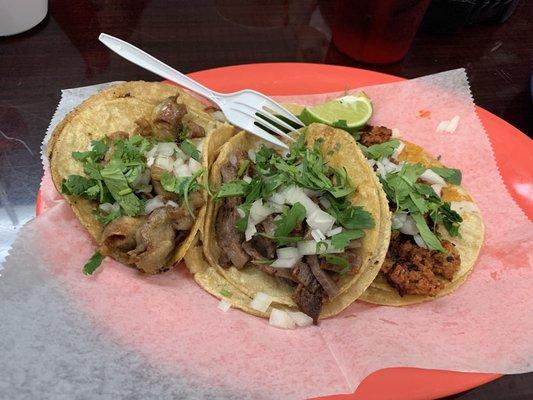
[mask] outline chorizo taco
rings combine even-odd
[[[432,300],[453,292],[464,282],[472,270],[483,242],[484,226],[481,215],[473,199],[461,185],[462,174],[460,170],[446,167],[421,147],[394,136],[392,130],[381,126],[365,125],[352,134],[377,175],[388,199],[387,207],[392,213],[392,230],[388,250],[379,274],[360,299],[367,302],[384,305],[400,306]],[[300,114],[305,107],[295,105],[287,105],[292,112]]]
[[[128,82],[112,86],[91,97],[66,116],[53,132],[48,151],[52,179],[57,189],[71,206],[77,217],[98,244],[98,250],[84,268],[85,273],[90,274],[96,269],[104,256],[108,256],[148,274],[154,274],[166,270],[181,260],[203,223],[207,198],[201,182],[209,163],[205,137],[212,137],[211,146],[224,142],[233,135],[234,127],[217,120],[213,115],[214,111],[177,87],[161,83]]]
[[[202,269],[200,252],[189,256],[187,262],[197,282],[209,292],[220,298],[224,297],[225,284],[239,294],[228,299],[234,306],[256,315],[278,319],[286,318],[285,311],[313,322],[337,314],[359,297],[375,278],[384,258],[390,233],[390,214],[386,206],[386,198],[375,175],[353,139],[347,132],[321,124],[312,124],[299,134],[288,152],[282,153],[264,145],[260,140],[244,132],[235,136],[224,145],[210,171],[209,180],[215,197],[208,203],[203,239],[203,251],[211,267]]]

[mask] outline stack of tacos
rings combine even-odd
[[[447,168],[416,145],[393,137],[390,128],[361,125],[355,129],[339,129],[324,123],[313,123],[293,133],[289,151],[269,147],[262,141],[223,122],[220,113],[174,86],[159,83],[131,82],[110,87],[89,99],[68,115],[55,130],[49,150],[53,181],[98,244],[98,251],[83,269],[91,274],[106,255],[148,274],[163,272],[184,259],[199,286],[220,299],[224,309],[232,306],[258,316],[270,318],[272,325],[286,328],[317,323],[319,319],[334,316],[357,299],[383,305],[402,305],[429,300],[449,293],[465,281],[474,264],[483,240],[483,222],[473,200],[460,185],[461,171]],[[287,105],[297,115],[304,107]]]

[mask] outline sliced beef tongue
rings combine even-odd
[[[309,266],[313,274],[329,297],[329,299],[333,299],[337,295],[339,291],[338,287],[328,274],[328,273],[320,268],[318,257],[315,255],[305,256],[305,261]]]
[[[243,249],[241,245],[244,241],[244,234],[240,232],[236,229],[235,225],[239,217],[235,207],[230,204],[227,200],[224,205],[219,209],[216,221],[216,231],[218,238],[218,244],[234,266],[239,269],[243,268],[250,259],[250,257]]]

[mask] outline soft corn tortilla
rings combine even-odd
[[[390,235],[390,213],[386,204],[386,197],[376,176],[351,136],[344,131],[321,124],[312,124],[307,128],[306,137],[307,146],[311,147],[317,139],[322,139],[321,151],[329,165],[338,168],[346,168],[349,177],[356,190],[351,196],[350,201],[355,205],[359,205],[372,214],[375,222],[374,228],[365,230],[366,234],[362,240],[361,255],[363,262],[357,274],[353,275],[347,274],[342,276],[339,281],[339,295],[330,302],[325,303],[321,315],[321,319],[337,314],[359,297],[370,284],[378,273],[384,258]],[[260,291],[272,297],[275,306],[282,306],[296,308],[292,295],[294,288],[287,283],[265,273],[251,264],[239,270],[233,267],[225,268],[219,265],[218,260],[221,253],[215,228],[216,215],[223,202],[209,201],[207,208],[203,246],[205,255],[213,271],[203,272],[201,277],[194,277],[203,288],[218,297],[222,297],[214,288],[221,277],[251,300]],[[221,184],[220,168],[228,161],[230,155],[242,150],[246,151],[257,146],[258,139],[242,131],[224,145],[210,171],[209,180],[212,187],[218,189]],[[256,311],[250,312],[241,300],[229,299],[235,306],[258,316]]]
[[[60,193],[63,179],[72,174],[84,175],[82,163],[73,159],[71,154],[75,151],[86,151],[92,140],[96,140],[116,131],[124,131],[132,135],[136,127],[135,121],[140,118],[149,119],[155,106],[170,96],[178,96],[178,101],[186,104],[188,111],[187,116],[205,129],[207,137],[204,141],[202,152],[204,168],[209,168],[208,138],[212,136],[211,146],[217,143],[223,143],[234,134],[234,127],[217,121],[205,111],[205,106],[192,96],[177,87],[157,82],[136,81],[123,83],[109,87],[86,100],[62,120],[53,133],[48,150],[48,154],[53,182]],[[64,195],[77,217],[97,243],[100,243],[104,226],[93,216],[94,202],[78,197]],[[175,249],[175,253],[168,266],[172,265],[181,260],[194,239],[197,231],[202,227],[206,209],[205,205],[199,212],[196,220],[188,235]],[[127,262],[119,253],[115,254],[102,247],[103,252],[123,262]]]
[[[396,289],[389,284],[384,274],[380,273],[360,299],[370,303],[393,306],[401,306],[419,303],[432,300],[447,295],[454,291],[465,282],[472,270],[482,245],[484,237],[484,224],[479,211],[467,211],[463,210],[458,212],[463,219],[459,229],[459,236],[452,238],[443,227],[439,226],[438,230],[442,238],[451,242],[455,245],[461,260],[461,265],[451,282],[440,277],[445,286],[436,296],[410,295],[400,296]],[[441,163],[419,146],[402,140],[405,146],[397,159],[411,163],[419,163],[429,167],[443,167]],[[467,202],[476,203],[463,187],[456,185],[448,184],[442,191],[442,199],[451,202]]]

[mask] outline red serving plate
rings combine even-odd
[[[191,73],[190,76],[208,87],[221,92],[230,92],[247,88],[254,89],[269,95],[288,95],[321,93],[337,91],[364,86],[400,81],[402,78],[366,70],[346,67],[317,64],[289,63],[264,63],[223,67]],[[369,399],[380,400],[388,399],[403,400],[428,399],[441,397],[464,391],[491,381],[501,376],[497,374],[461,372],[412,368],[388,368],[371,373],[352,394],[329,396],[322,399]],[[493,145],[497,163],[511,196],[531,219],[533,215],[533,199],[530,193],[533,182],[533,148],[532,141],[520,131],[500,118],[477,106],[477,111]],[[44,206],[38,194],[36,210],[38,215],[42,212]]]

